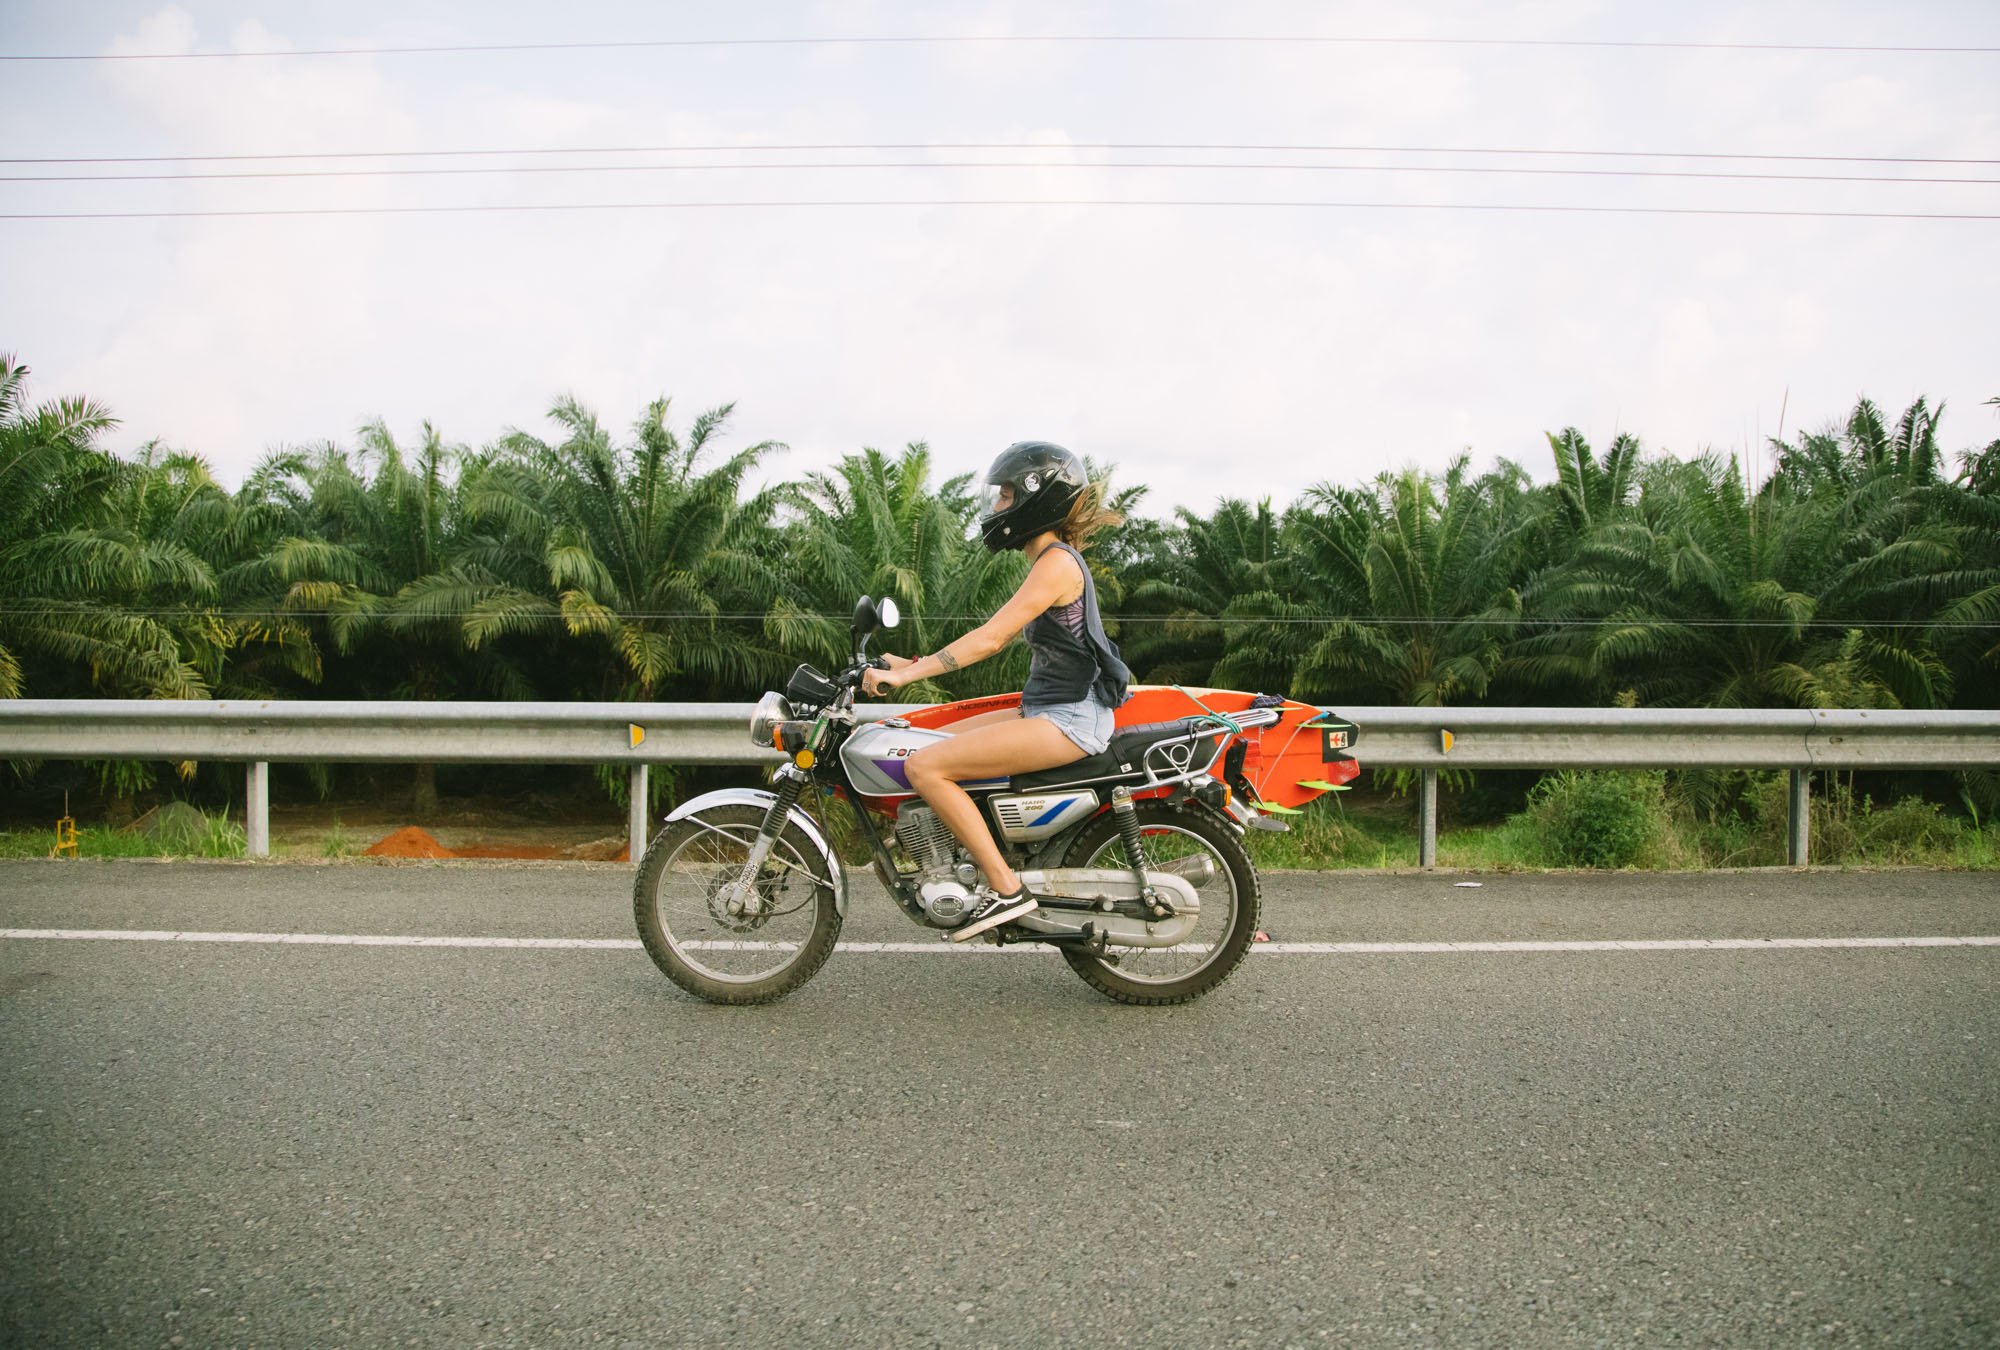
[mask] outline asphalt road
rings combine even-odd
[[[1206,1001],[1162,1011],[1106,1003],[1050,955],[841,954],[793,1000],[764,1009],[717,1009],[682,997],[638,951],[239,944],[0,938],[0,1345],[1216,1345],[2000,1345],[2000,947],[1260,955]],[[2000,935],[2000,879],[1990,874],[1741,873],[1666,877],[1388,876],[1270,877],[1266,924],[1279,941]],[[0,863],[0,927],[629,938],[629,872],[614,866],[191,864]],[[864,887],[849,938],[922,939]]]

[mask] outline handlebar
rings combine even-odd
[[[834,683],[844,691],[851,693],[860,690],[862,673],[868,669],[886,670],[890,668],[886,658],[879,656],[871,658],[859,655],[856,660],[847,667],[835,678]]]

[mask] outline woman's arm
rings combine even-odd
[[[1013,596],[987,622],[932,654],[897,664],[892,657],[892,670],[864,673],[864,692],[868,694],[951,673],[995,655],[1039,614],[1062,602],[1065,596],[1078,588],[1082,579],[1077,565],[1067,552],[1051,547],[1044,551]]]

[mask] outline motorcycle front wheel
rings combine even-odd
[[[1059,949],[1074,971],[1096,990],[1128,1004],[1165,1005],[1189,1002],[1217,986],[1239,966],[1254,941],[1260,909],[1260,883],[1255,867],[1236,832],[1205,808],[1193,807],[1181,810],[1150,800],[1135,805],[1143,850],[1151,867],[1202,854],[1214,865],[1214,878],[1199,890],[1201,909],[1190,939],[1170,948],[1112,947],[1103,958],[1068,946]],[[1066,867],[1125,868],[1131,866],[1113,814],[1107,810],[1085,827],[1066,852]]]
[[[634,886],[634,914],[642,943],[657,966],[678,986],[697,997],[719,1004],[762,1004],[784,997],[811,979],[834,951],[842,924],[833,878],[823,857],[795,821],[787,820],[754,882],[756,905],[751,913],[733,893],[761,829],[765,811],[752,805],[721,805],[673,821],[649,844]]]

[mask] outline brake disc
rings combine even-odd
[[[778,875],[761,877],[755,885],[761,906],[756,914],[744,912],[730,913],[727,900],[736,892],[736,871],[723,873],[712,885],[706,898],[708,911],[715,922],[729,931],[739,933],[753,932],[769,921],[777,911],[779,896],[784,884],[782,870]]]

